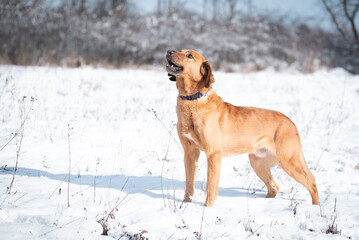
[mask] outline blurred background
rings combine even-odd
[[[103,0],[0,0],[0,64],[25,65],[48,65],[74,67],[87,65],[114,68],[125,67],[135,67],[160,66],[164,64],[164,57],[166,49],[193,49],[199,51],[211,62],[214,70],[250,72],[271,68],[278,70],[290,68],[306,73],[313,72],[320,68],[332,68],[341,67],[352,73],[359,74],[359,0],[304,0],[300,1],[258,0]]]

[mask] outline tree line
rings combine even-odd
[[[146,65],[163,65],[165,50],[170,49],[195,49],[204,54],[211,62],[214,68],[226,71],[255,71],[271,67],[277,69],[294,68],[303,72],[311,72],[321,67],[333,68],[341,67],[353,73],[359,73],[359,43],[356,23],[359,0],[342,0],[338,1],[322,0],[323,7],[327,10],[337,30],[333,32],[312,28],[302,23],[285,24],[268,16],[252,13],[251,1],[247,0],[247,9],[238,10],[238,0],[201,0],[202,11],[192,12],[182,7],[186,0],[170,1],[158,0],[156,12],[148,14],[141,13],[132,0],[95,0],[91,1],[81,0],[61,0],[57,2],[41,0],[0,0],[0,64],[35,65],[59,65],[76,67],[83,65],[106,66],[116,67]]]

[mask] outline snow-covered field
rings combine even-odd
[[[199,161],[196,190],[193,203],[181,203],[184,192],[184,172],[182,152],[174,125],[177,121],[175,110],[177,92],[174,83],[169,81],[164,70],[112,70],[85,68],[75,69],[40,67],[26,67],[0,66],[0,150],[0,198],[0,239],[196,239],[359,239],[359,77],[351,75],[339,69],[328,72],[322,71],[306,75],[290,71],[277,73],[271,70],[248,74],[214,72],[216,82],[213,88],[223,99],[236,105],[253,106],[278,110],[290,117],[296,124],[301,135],[306,161],[316,177],[321,206],[312,206],[309,193],[279,168],[274,168],[273,173],[281,189],[275,199],[265,199],[266,189],[251,168],[246,154],[224,159],[222,164],[219,195],[213,207],[204,209],[206,177],[206,160],[202,153]],[[31,97],[35,98],[29,117],[25,122],[22,142],[20,133],[11,140],[21,125],[22,120],[32,104]],[[19,153],[17,173],[10,194],[6,193],[13,176],[18,151]],[[326,233],[328,229],[338,234]],[[104,229],[108,236],[102,236]],[[172,130],[174,139],[169,136]]]

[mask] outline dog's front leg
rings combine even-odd
[[[193,196],[195,187],[195,181],[197,164],[200,153],[200,151],[199,150],[192,147],[187,147],[183,150],[185,150],[184,159],[186,175],[186,187],[184,201],[186,202],[190,202],[192,201],[191,197]]]
[[[205,204],[205,206],[213,206],[214,202],[217,197],[218,191],[219,178],[220,174],[221,160],[221,154],[219,153],[215,153],[207,155],[208,166],[207,175],[207,196]]]

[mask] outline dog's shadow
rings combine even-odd
[[[80,174],[76,175],[70,174],[70,180],[72,184],[94,187],[95,182],[96,180],[96,188],[109,188],[119,190],[127,194],[144,194],[153,198],[163,198],[164,196],[173,199],[173,192],[177,190],[184,190],[186,182],[175,179],[171,179],[159,176],[154,176],[150,175],[146,176],[109,175],[102,175],[96,176],[88,174]],[[39,177],[45,177],[55,181],[66,182],[68,181],[68,173],[60,173],[56,174],[41,170],[28,168],[18,168],[16,172],[16,176]],[[260,198],[265,196],[265,192],[261,190],[257,190],[255,194],[251,193],[253,189],[243,188],[237,187],[223,188],[219,187],[218,196],[231,197]],[[14,167],[8,167],[0,169],[0,175],[13,175]],[[197,181],[195,185],[196,191],[202,191],[206,188],[206,183],[202,181]],[[175,201],[182,202],[182,197],[179,199],[177,195]]]

